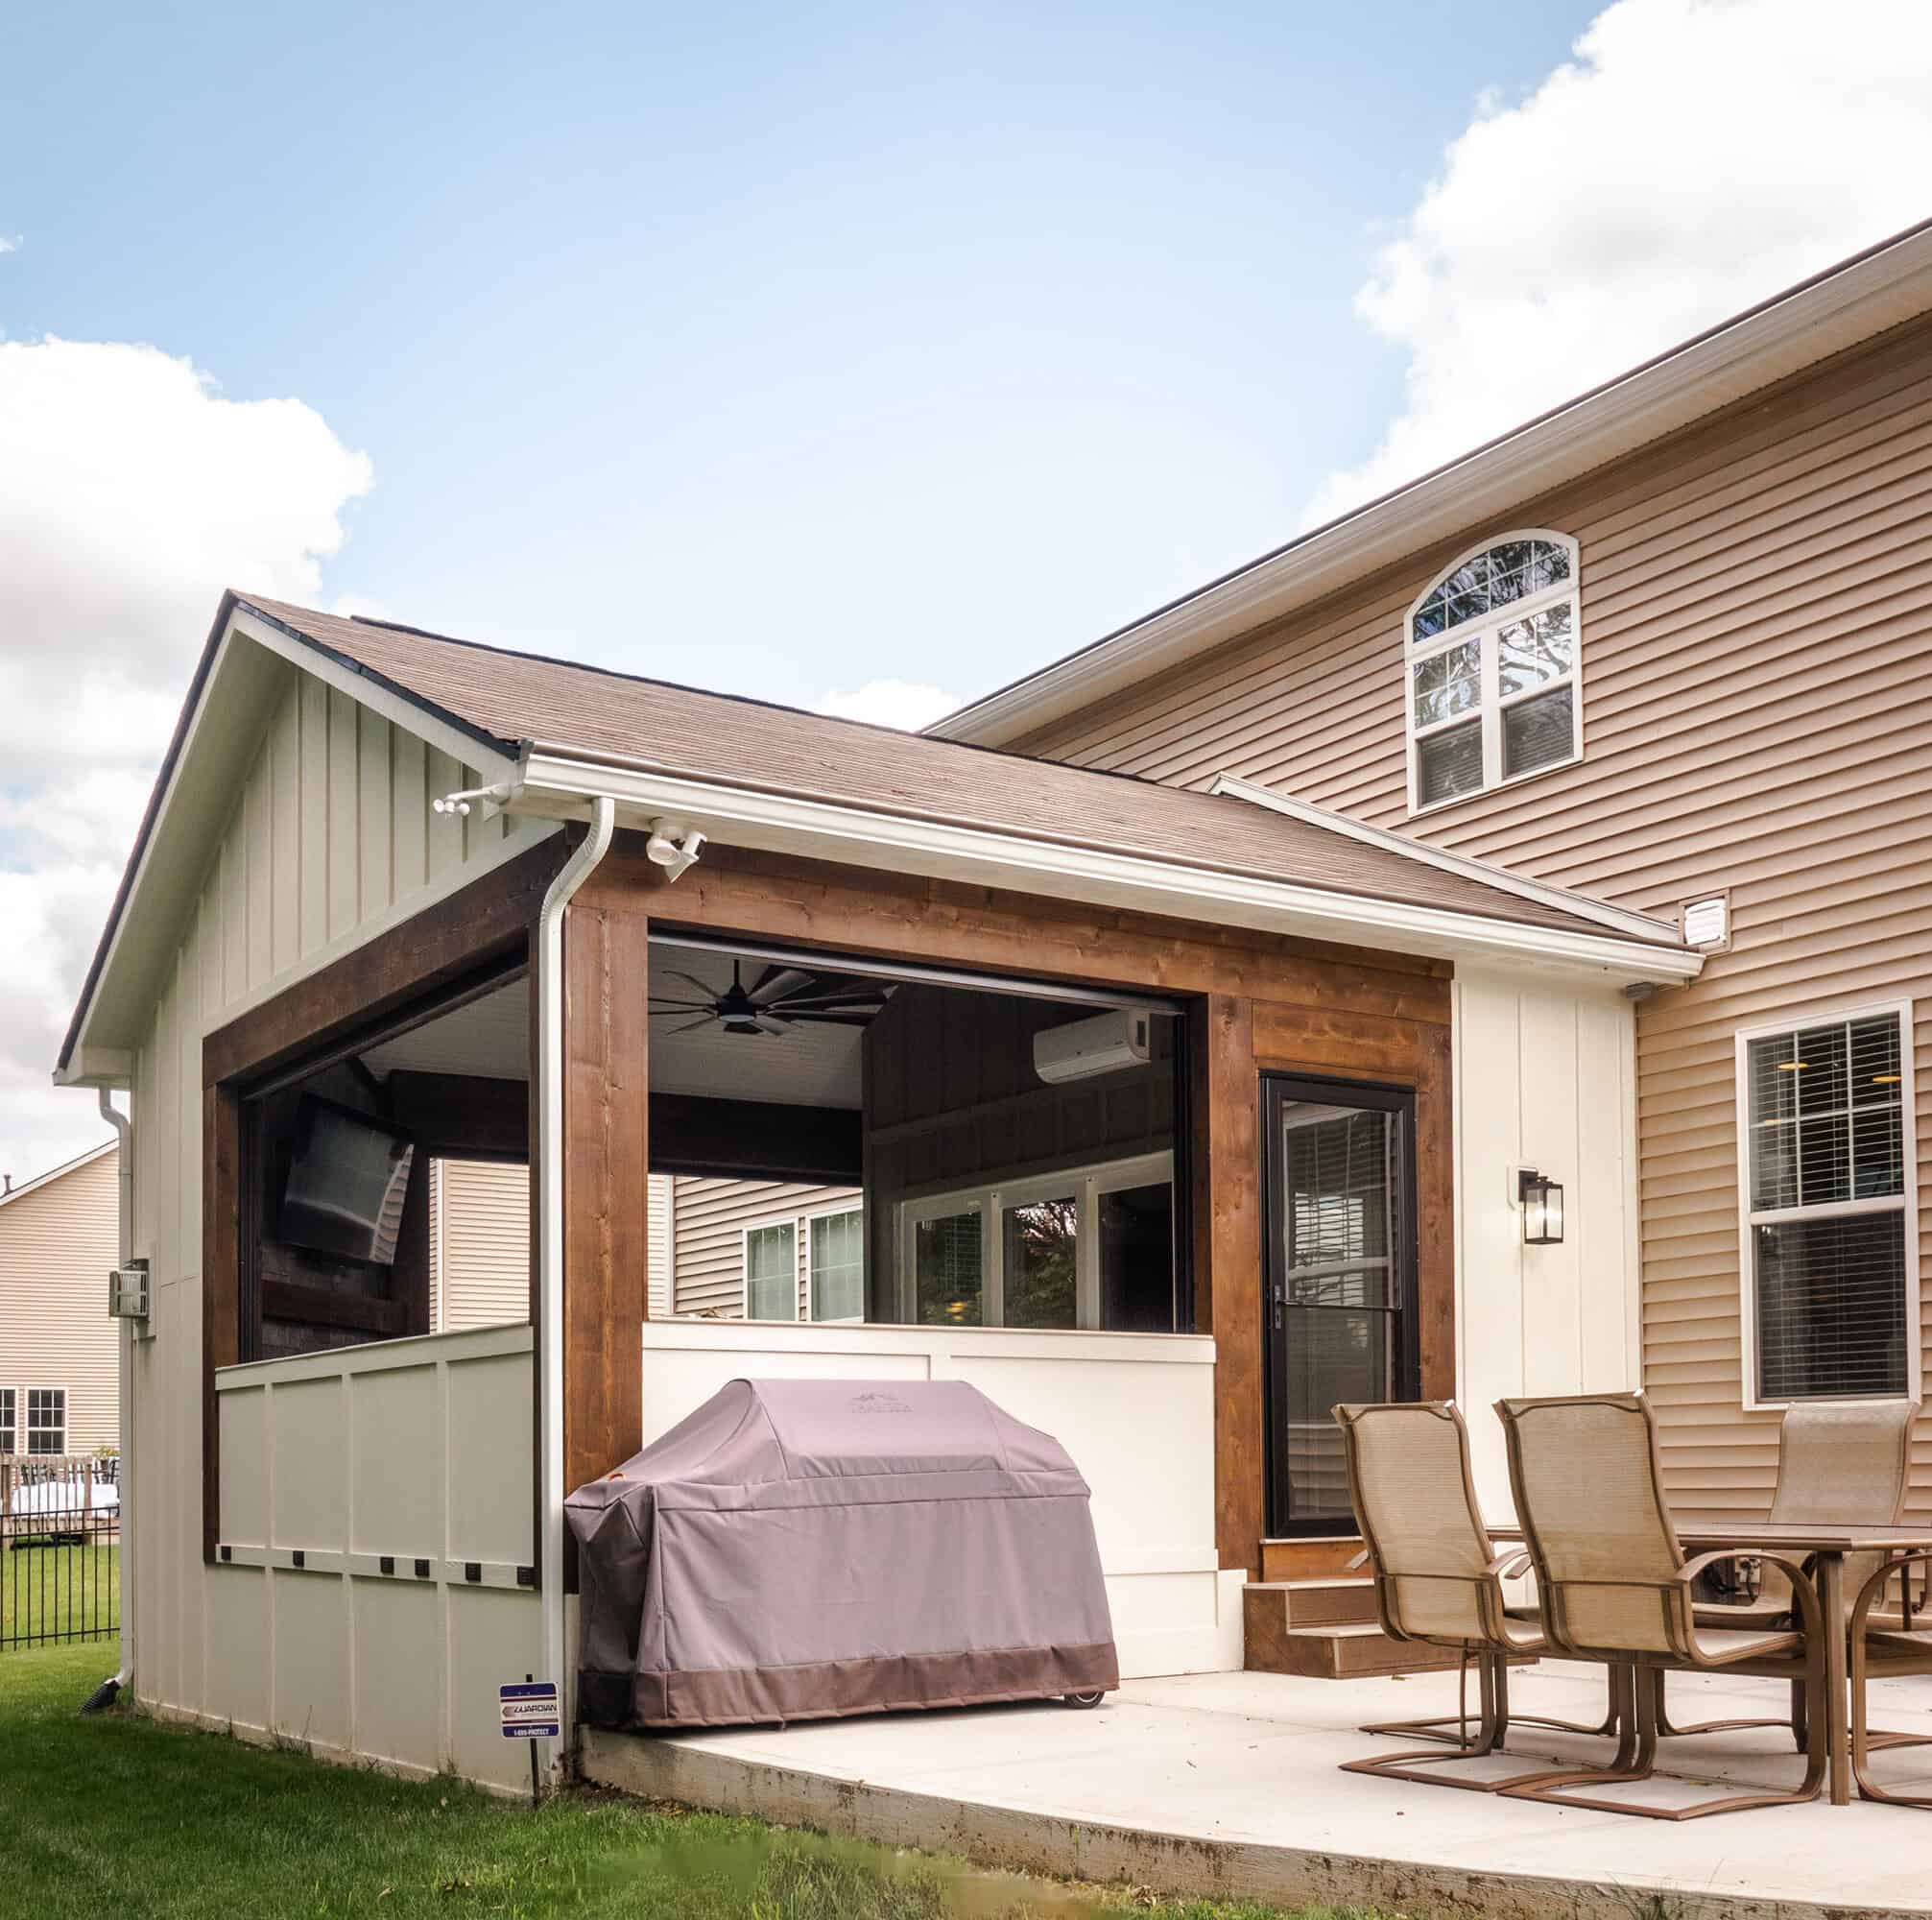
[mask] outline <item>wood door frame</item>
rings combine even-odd
[[[1283,1287],[1285,1164],[1280,1114],[1283,1104],[1294,1100],[1325,1101],[1340,1107],[1395,1114],[1400,1122],[1397,1210],[1398,1253],[1394,1399],[1422,1398],[1419,1143],[1415,1087],[1264,1070],[1258,1078],[1258,1122],[1262,1138],[1262,1344],[1265,1362],[1266,1499],[1270,1539],[1315,1539],[1353,1535],[1353,1518],[1296,1520],[1289,1511],[1287,1473],[1286,1306]]]

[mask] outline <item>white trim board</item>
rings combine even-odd
[[[1801,1007],[1734,1030],[1734,1057],[1742,1408],[1747,1411],[1778,1411],[1794,1403],[1761,1398],[1759,1382],[1757,1296],[1751,1197],[1752,1163],[1749,1110],[1748,1049],[1752,1041],[1809,1028],[1890,1016],[1899,1021],[1900,1068],[1901,1189],[1896,1210],[1864,1200],[1773,1210],[1785,1218],[1803,1219],[1858,1216],[1895,1210],[1902,1213],[1905,1294],[1903,1311],[1907,1370],[1905,1398],[1917,1403],[1922,1396],[1923,1332],[1921,1323],[1913,1003],[1909,997],[1842,1006]],[[1887,1403],[1901,1396],[1828,1396],[1828,1404]]]
[[[1235,797],[1311,825],[1322,827],[1363,844],[1402,854],[1424,865],[1475,879],[1518,898],[1562,910],[1637,939],[1676,941],[1680,929],[1668,921],[1613,905],[1373,826],[1227,773],[1217,774],[1206,790],[1212,794]]]

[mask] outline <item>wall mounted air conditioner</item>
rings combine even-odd
[[[109,1271],[107,1312],[110,1317],[145,1321],[149,1316],[149,1272],[145,1260]]]
[[[1150,1014],[1129,1008],[1040,1031],[1034,1039],[1035,1067],[1040,1080],[1053,1084],[1112,1072],[1148,1062],[1150,1055]]]

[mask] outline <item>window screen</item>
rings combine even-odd
[[[810,1308],[813,1320],[854,1320],[864,1318],[864,1211],[856,1209],[845,1212],[815,1217],[809,1222]]]
[[[798,1291],[795,1229],[790,1222],[747,1230],[745,1241],[746,1284],[746,1312],[749,1319],[794,1320],[798,1318]]]
[[[1750,1258],[1755,1297],[1758,1393],[1766,1401],[1905,1395],[1909,1388],[1907,1253],[1900,1019],[1896,1013],[1817,1024],[1749,1040],[1745,1051]]]

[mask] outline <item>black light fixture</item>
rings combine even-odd
[[[1561,1184],[1535,1169],[1523,1168],[1518,1173],[1518,1195],[1522,1217],[1522,1235],[1525,1245],[1546,1245],[1562,1243],[1563,1237],[1563,1189]]]

